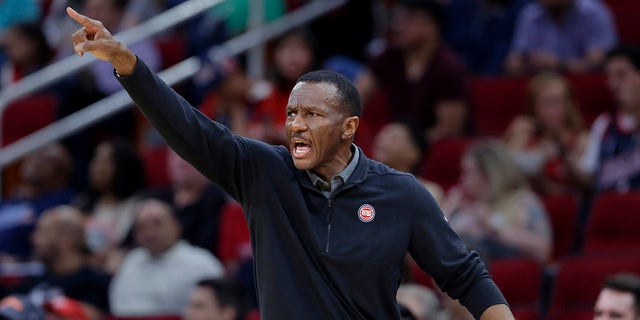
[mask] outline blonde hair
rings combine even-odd
[[[490,202],[495,203],[509,194],[516,191],[529,188],[526,178],[516,163],[509,154],[505,146],[499,140],[484,140],[473,145],[466,151],[466,155],[472,158],[476,163],[481,173],[489,181],[489,198]]]
[[[535,76],[529,81],[527,93],[527,113],[535,119],[538,126],[541,126],[535,112],[537,98],[542,90],[555,83],[560,84],[564,89],[566,101],[566,115],[564,120],[564,124],[570,131],[579,131],[584,128],[584,124],[581,113],[578,108],[578,104],[571,86],[565,77],[559,74],[548,72],[544,72]]]

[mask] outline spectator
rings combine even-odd
[[[78,210],[69,206],[59,206],[46,211],[38,221],[33,237],[33,243],[36,258],[44,264],[46,272],[42,275],[28,279],[16,289],[16,293],[39,292],[46,295],[59,290],[66,296],[84,303],[87,311],[93,314],[108,313],[109,309],[108,293],[109,279],[108,275],[92,268],[88,264],[88,254],[83,227],[84,218]]]
[[[543,206],[535,194],[529,190],[526,180],[504,146],[498,142],[483,142],[471,147],[462,158],[460,185],[449,191],[442,207],[453,229],[458,232],[471,248],[477,249],[481,255],[486,255],[488,260],[518,256],[529,256],[543,263],[547,261],[551,253],[552,238],[549,221]]]
[[[138,316],[177,315],[181,313],[187,305],[189,294],[198,281],[206,278],[223,276],[223,268],[220,262],[208,252],[203,249],[192,246],[180,240],[180,225],[168,204],[157,200],[150,199],[142,202],[135,220],[135,227],[134,236],[139,247],[128,253],[114,278],[109,292],[112,309],[112,313],[117,316]]]
[[[613,18],[607,7],[599,0],[538,0],[525,7],[518,18],[515,34],[510,52],[505,63],[507,72],[514,74],[544,70],[566,70],[570,72],[584,72],[591,71],[600,66],[607,51],[615,45],[617,40]]]
[[[220,221],[218,249],[218,256],[224,265],[228,275],[236,275],[241,270],[243,265],[251,263],[253,257],[249,231],[246,220],[245,213],[241,205],[235,201],[228,201],[221,211]]]
[[[229,1],[226,1],[212,8],[208,13],[212,17],[223,20],[227,29],[231,35],[236,35],[242,33],[248,28],[250,19],[249,8],[250,0],[233,0]],[[286,1],[282,0],[263,0],[264,16],[262,18],[266,22],[274,20],[286,12]]]
[[[606,320],[610,319],[629,320],[640,319],[640,277],[634,274],[626,273],[621,273],[609,277],[605,281],[602,289],[595,304],[594,311],[594,320]]]
[[[270,87],[268,94],[257,103],[255,112],[251,122],[251,136],[263,140],[274,143],[281,143],[285,141],[285,128],[286,113],[282,111],[282,107],[287,105],[290,92],[299,77],[316,68],[315,47],[315,40],[306,29],[294,29],[277,40],[274,45]]]
[[[387,94],[386,111],[392,120],[408,118],[412,119],[424,130],[429,141],[433,141],[441,138],[466,134],[468,129],[468,91],[466,74],[462,63],[455,53],[441,42],[440,32],[445,20],[443,7],[434,0],[423,1],[417,0],[401,0],[395,10],[392,25],[392,45],[370,62],[369,69],[362,72],[356,82],[364,104],[370,101],[377,89],[383,88]]]
[[[591,128],[588,145],[580,164],[582,171],[592,182],[596,192],[615,190],[622,192],[640,188],[640,157],[637,156],[640,151],[637,133],[637,125],[640,108],[640,50],[633,47],[621,46],[611,51],[607,56],[605,64],[608,84],[617,103],[617,110],[604,113],[596,118]]]
[[[436,294],[427,288],[416,284],[404,284],[399,287],[396,298],[397,296],[398,303],[407,309],[413,317],[412,319],[419,320],[434,320],[438,319],[440,311],[440,306]]]
[[[17,81],[29,74],[39,70],[45,66],[52,60],[54,53],[49,47],[42,31],[38,25],[34,24],[18,24],[8,29],[3,39],[2,44],[8,60],[2,66],[0,88],[4,88],[8,85]]]
[[[585,182],[579,171],[579,162],[586,144],[588,134],[584,129],[583,122],[570,86],[566,79],[560,75],[549,73],[544,73],[533,78],[529,84],[527,113],[515,118],[508,127],[505,134],[505,141],[514,159],[521,169],[530,180],[535,191],[545,195],[567,193],[577,193],[585,188]]]
[[[89,216],[86,228],[90,248],[98,256],[97,263],[104,266],[106,270],[113,272],[119,260],[118,248],[127,244],[127,237],[133,224],[135,205],[139,200],[139,193],[144,187],[145,180],[142,161],[137,153],[129,143],[124,140],[105,141],[98,145],[90,164],[89,181],[91,189],[79,205]]]
[[[40,17],[41,13],[41,9],[39,1],[31,0],[4,0],[0,2],[0,38],[5,31],[14,25],[24,23],[36,23]]]
[[[372,157],[396,170],[411,173],[415,175],[417,174],[423,158],[426,148],[426,142],[423,135],[418,128],[410,122],[406,121],[395,121],[389,123],[383,127],[375,137]],[[443,191],[441,187],[435,183],[423,179],[418,177],[425,187],[430,191],[436,202],[441,203],[443,196]]]
[[[157,193],[155,196],[165,201],[171,205],[181,225],[183,239],[196,246],[206,249],[217,256],[218,241],[219,237],[220,211],[227,201],[227,195],[188,163],[177,155],[173,150],[169,149],[167,155],[167,168],[171,182],[170,187]]]
[[[76,192],[69,187],[69,180],[72,174],[73,166],[71,157],[66,149],[58,143],[51,143],[26,156],[20,168],[21,181],[17,194],[0,204],[0,256],[7,255],[19,260],[31,257],[31,246],[29,238],[42,212],[57,205],[68,204],[75,198]]]
[[[449,0],[447,6],[449,19],[446,30],[446,40],[464,59],[470,70],[476,74],[495,75],[503,72],[504,61],[510,48],[517,16],[525,5],[531,2],[531,0]]]
[[[247,303],[245,294],[242,287],[234,281],[225,279],[209,279],[200,281],[191,293],[188,304],[184,311],[183,316],[183,320],[244,320],[245,307]]]

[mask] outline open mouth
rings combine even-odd
[[[294,157],[299,158],[303,157],[310,152],[311,148],[310,145],[304,142],[300,141],[295,141],[293,144],[293,148],[292,153]]]

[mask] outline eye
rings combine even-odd
[[[314,117],[319,115],[318,114],[314,112],[308,112],[308,116],[310,117]]]
[[[296,112],[295,114],[295,111],[287,111],[287,117],[291,117],[295,116]]]

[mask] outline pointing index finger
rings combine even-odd
[[[79,13],[72,8],[71,7],[67,7],[67,12],[70,17],[77,22],[89,30],[95,30],[100,28],[101,27],[99,21],[90,18]]]

